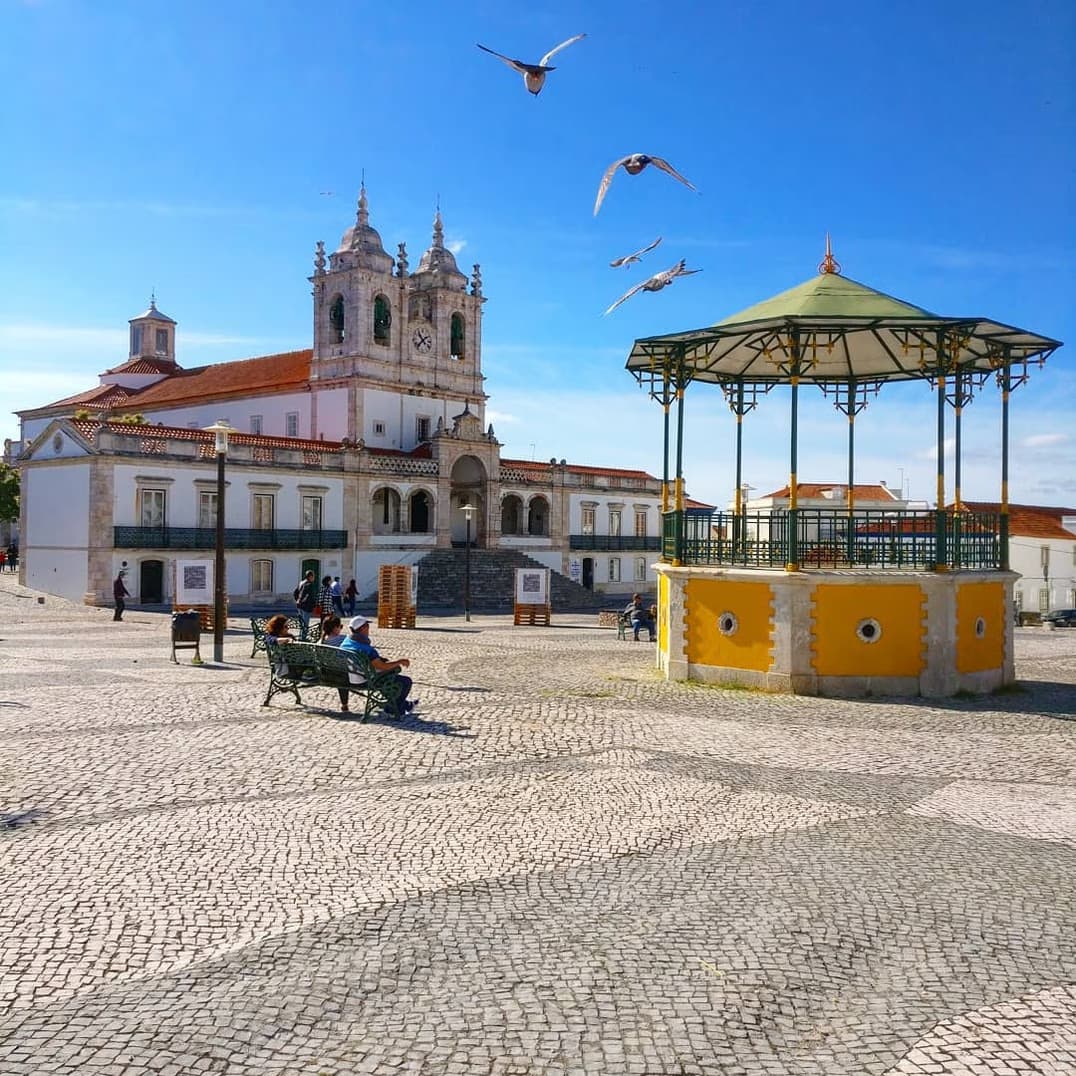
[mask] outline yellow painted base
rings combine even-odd
[[[915,694],[936,697],[963,691],[988,692],[1013,682],[1011,603],[1015,573],[958,571],[954,572],[783,571],[684,567],[658,565],[659,665],[670,679],[703,681],[791,693],[847,696]]]

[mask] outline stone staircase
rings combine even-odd
[[[470,575],[470,607],[475,612],[498,613],[512,613],[514,600],[515,572],[516,568],[544,568],[543,564],[520,552],[509,550],[490,550],[473,548],[471,552]],[[438,549],[426,555],[419,563],[418,612],[462,611],[467,552],[463,549]],[[610,605],[610,598],[589,591],[562,574],[552,570],[550,577],[552,612],[595,612]],[[617,606],[615,598],[611,604]]]

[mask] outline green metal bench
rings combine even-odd
[[[253,637],[252,658],[260,651],[264,652],[266,648],[265,637],[265,628],[271,617],[251,617],[250,621]],[[312,617],[308,628],[306,641],[317,643],[320,638],[320,622]],[[298,639],[302,629],[302,621],[297,617],[291,616],[287,617],[288,631]]]
[[[302,705],[300,688],[326,687],[362,696],[365,701],[361,720],[366,721],[377,708],[397,709],[401,692],[401,686],[396,672],[376,672],[365,655],[335,647],[285,640],[266,649],[270,672],[270,683],[263,705],[268,705],[275,694],[289,692],[294,695],[297,704]]]

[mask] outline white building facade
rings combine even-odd
[[[236,429],[228,451],[225,507],[227,586],[231,600],[272,603],[286,600],[303,570],[355,579],[361,595],[373,593],[382,563],[415,563],[432,550],[462,544],[466,525],[461,505],[475,506],[473,541],[480,548],[520,551],[591,590],[619,595],[653,586],[660,549],[660,481],[643,471],[502,459],[493,428],[486,424],[481,352],[482,279],[477,264],[468,280],[444,245],[441,213],[435,217],[432,241],[412,273],[403,243],[393,259],[371,226],[365,189],[361,190],[355,223],[330,255],[317,243],[313,276],[313,348],[186,370],[176,360],[177,324],[155,306],[130,321],[129,355],[84,393],[20,413],[22,436],[15,450],[22,484],[21,569],[26,585],[97,605],[111,602],[111,582],[124,567],[134,602],[169,603],[174,562],[211,551],[217,522],[216,465],[209,425],[222,419]]]

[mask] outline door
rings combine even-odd
[[[161,560],[147,560],[140,563],[138,600],[142,604],[159,604],[164,602],[163,588],[164,564]]]
[[[593,586],[594,562],[593,558],[588,557],[584,557],[582,561],[582,585],[585,589],[592,590]]]
[[[320,560],[316,559],[305,559],[302,561],[299,579],[303,579],[308,571],[313,572],[316,585],[320,585],[320,581],[322,577],[320,564]]]

